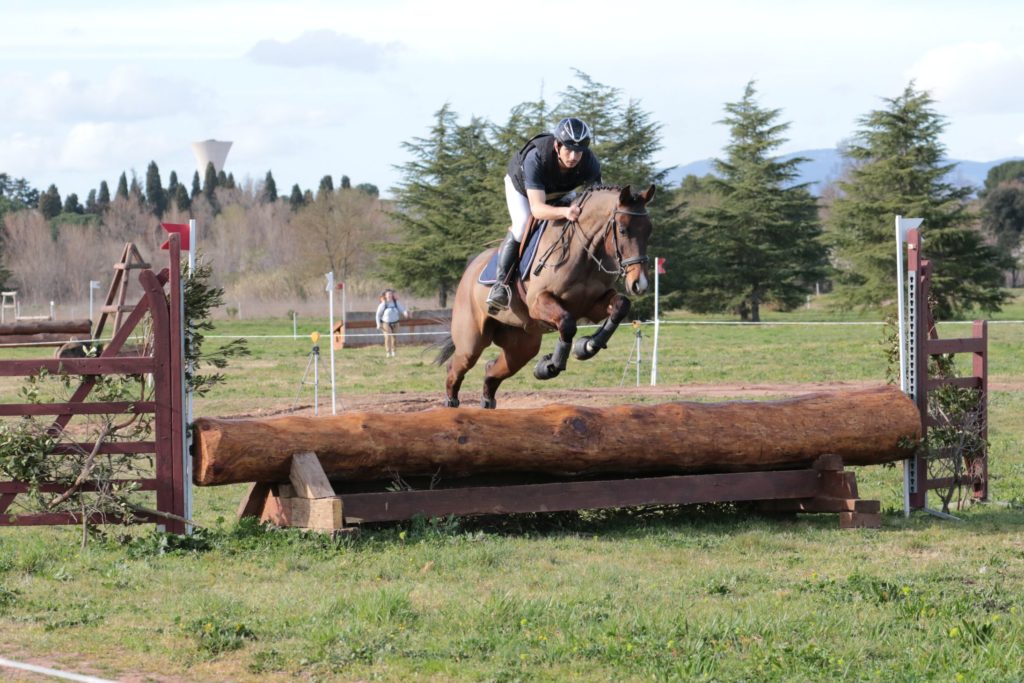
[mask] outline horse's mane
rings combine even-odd
[[[584,188],[581,193],[578,203],[582,203],[591,194],[599,192],[606,192],[621,193],[623,186],[607,184],[602,184],[600,185],[592,185]],[[639,193],[633,192],[631,190],[631,201],[637,201],[639,197]]]

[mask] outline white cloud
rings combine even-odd
[[[916,79],[918,87],[929,91],[937,101],[955,111],[978,114],[997,114],[1018,113],[1024,111],[1024,91],[1019,86],[1024,79],[1024,50],[1008,48],[999,42],[967,42],[931,49],[909,69],[909,76]]]
[[[20,120],[39,122],[62,122],[136,120],[160,117],[194,107],[210,98],[210,94],[194,83],[177,79],[149,75],[137,67],[121,66],[111,70],[103,80],[93,81],[73,76],[69,71],[53,71],[40,83],[26,76],[6,78],[13,105],[7,110],[7,114]]]
[[[399,43],[375,44],[350,35],[340,34],[328,28],[303,33],[292,41],[284,42],[270,39],[258,41],[246,55],[256,63],[287,67],[332,66],[347,70],[367,73],[377,71],[384,66],[390,56],[401,49]]]

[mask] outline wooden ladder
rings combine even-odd
[[[131,242],[127,242],[124,247],[119,261],[113,265],[114,275],[109,288],[105,302],[100,309],[100,315],[97,320],[92,335],[92,339],[99,339],[102,333],[109,314],[113,314],[113,320],[111,334],[117,334],[123,322],[123,314],[131,312],[135,308],[134,304],[125,304],[129,281],[128,276],[130,270],[141,270],[150,268],[150,264],[144,262],[135,244]]]

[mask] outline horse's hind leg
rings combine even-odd
[[[449,361],[447,367],[445,407],[460,407],[459,394],[465,375],[476,363],[485,345],[478,348],[474,347],[469,353],[461,353],[457,351]]]
[[[584,336],[577,340],[573,348],[573,355],[579,360],[587,360],[596,355],[598,351],[606,347],[608,341],[621,322],[628,314],[632,304],[629,299],[615,292],[610,292],[608,296],[596,305],[588,317],[595,321],[607,316],[600,328],[592,336]]]
[[[521,329],[506,327],[495,334],[494,341],[502,350],[498,357],[486,365],[481,408],[496,408],[496,392],[501,383],[518,372],[539,351],[541,343],[541,335],[528,333]]]

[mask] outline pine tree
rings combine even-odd
[[[51,219],[60,214],[62,209],[61,198],[55,185],[51,184],[45,193],[41,194],[39,200],[39,209],[45,219]]]
[[[269,169],[266,175],[262,192],[263,201],[270,203],[275,203],[278,198],[276,183],[271,172]]]
[[[393,213],[402,234],[402,241],[382,245],[381,271],[386,280],[419,293],[436,293],[441,307],[447,306],[447,296],[454,290],[466,266],[467,258],[483,249],[487,241],[501,238],[507,226],[507,215],[503,195],[501,170],[496,164],[497,156],[487,137],[487,126],[482,120],[474,119],[464,126],[459,125],[456,115],[446,103],[435,115],[435,122],[428,137],[402,143],[414,158],[399,168],[404,180],[393,190],[399,211]]]
[[[304,196],[299,184],[294,184],[289,197],[289,203],[292,209],[295,210],[302,207],[304,203]]]
[[[1019,257],[1024,229],[1024,182],[1014,181],[1003,181],[987,193],[982,204],[982,226],[986,233],[992,236],[1004,262],[1004,266],[1011,271],[1012,286],[1017,287],[1019,267]]]
[[[162,216],[167,207],[167,195],[162,185],[158,167],[155,161],[151,161],[148,166],[145,183],[146,187],[146,201],[156,216]]]
[[[126,173],[123,171],[119,179],[115,197],[123,199],[128,199],[129,188]]]
[[[698,212],[682,231],[690,252],[691,286],[687,306],[698,311],[733,310],[742,320],[759,321],[761,307],[769,303],[785,310],[800,304],[815,281],[824,275],[825,250],[819,239],[821,230],[816,217],[816,202],[804,185],[793,185],[803,158],[781,161],[770,155],[784,142],[789,123],[777,123],[781,110],[759,107],[753,82],[746,85],[742,99],[725,105],[726,116],[719,122],[730,128],[730,140],[725,149],[725,159],[714,160],[719,177],[708,180],[719,201]]]
[[[72,214],[82,214],[84,211],[79,201],[77,193],[70,193],[66,196],[61,213]]]
[[[859,119],[860,127],[844,155],[854,163],[848,179],[839,183],[842,195],[835,200],[828,222],[839,272],[836,291],[838,300],[845,305],[877,306],[895,299],[896,269],[894,215],[923,218],[926,253],[937,265],[932,283],[933,310],[938,318],[947,318],[976,306],[986,311],[998,310],[1005,297],[1000,289],[1002,278],[998,254],[971,225],[973,219],[966,209],[970,188],[956,187],[945,180],[954,165],[944,163],[945,149],[939,138],[945,127],[945,118],[936,112],[929,94],[915,89],[912,81],[898,97],[885,99],[886,106]]]
[[[105,212],[109,206],[111,198],[110,197],[109,186],[105,180],[100,183],[97,201],[97,207],[99,212]]]
[[[985,199],[988,194],[1004,183],[1015,181],[1024,181],[1024,160],[1014,160],[999,164],[989,169],[983,187],[978,194],[979,198]]]
[[[193,200],[201,193],[199,173],[197,169],[194,173],[191,185],[190,199]]]

